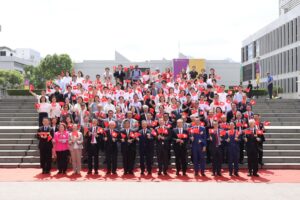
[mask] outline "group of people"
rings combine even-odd
[[[88,167],[88,174],[98,174],[99,166],[99,151],[103,152],[105,156],[103,161],[106,165],[106,174],[115,174],[118,167],[118,154],[121,153],[124,175],[133,173],[137,166],[136,161],[139,157],[139,166],[141,175],[151,175],[156,162],[159,175],[167,175],[169,167],[172,163],[175,155],[176,175],[186,176],[188,164],[192,163],[195,176],[205,176],[206,164],[212,164],[212,175],[221,177],[221,170],[224,164],[228,165],[229,175],[239,176],[239,164],[244,164],[244,150],[247,150],[248,176],[258,176],[258,164],[263,165],[264,126],[269,124],[260,121],[260,115],[251,111],[255,101],[247,96],[251,88],[236,86],[231,90],[225,91],[225,85],[219,85],[218,81],[221,77],[217,75],[214,69],[210,69],[208,73],[203,69],[199,73],[194,66],[188,73],[184,68],[175,78],[169,68],[164,73],[157,69],[153,72],[148,69],[144,72],[137,66],[124,67],[120,65],[113,68],[114,72],[110,73],[110,68],[106,68],[101,80],[101,75],[97,74],[95,80],[91,80],[89,75],[84,76],[81,71],[60,75],[54,80],[46,82],[46,90],[39,95],[31,92],[38,100],[35,106],[39,114],[39,126],[37,136],[39,140],[40,162],[43,174],[50,174],[53,157],[57,162],[58,174],[65,174],[70,160],[71,160],[74,173],[79,174],[81,170],[82,161],[87,161]]]

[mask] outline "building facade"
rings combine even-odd
[[[274,86],[282,88],[283,92],[284,93],[279,95],[285,98],[300,98],[299,91],[300,53],[300,3],[298,6],[292,7],[285,13],[280,15],[279,18],[249,37],[243,41],[241,52],[242,72],[242,81],[245,86],[249,80],[256,81],[259,85],[259,87],[266,88],[267,86],[267,72],[270,72],[274,79]]]
[[[13,50],[7,47],[0,47],[0,69],[9,70],[16,70],[21,72],[22,73],[24,72],[24,68],[31,65],[33,66],[37,66],[41,59],[40,55],[38,52],[31,49],[19,49]]]
[[[115,51],[115,60],[85,60],[81,62],[74,63],[74,69],[77,71],[81,71],[85,74],[89,74],[94,81],[95,75],[100,73],[101,77],[105,71],[105,67],[110,67],[112,73],[112,66],[116,66],[121,63],[122,65],[128,67],[132,65],[139,65],[140,68],[145,69],[151,69],[151,71],[158,69],[163,73],[168,67],[174,72],[174,65],[173,60],[168,60],[164,59],[160,60],[152,60],[141,62],[137,62],[131,61],[119,53]],[[239,85],[241,80],[240,77],[240,72],[241,64],[230,60],[205,60],[205,66],[207,73],[210,68],[215,68],[217,72],[221,77],[221,80],[217,80],[219,84],[223,84],[227,86],[232,86]]]

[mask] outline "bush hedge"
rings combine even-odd
[[[6,90],[8,95],[13,96],[31,96],[31,93],[30,95],[29,90],[21,89],[8,89]],[[41,91],[43,90],[37,90],[39,89],[32,91],[37,94],[41,94]]]

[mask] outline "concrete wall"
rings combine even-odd
[[[221,76],[221,80],[218,80],[219,85],[220,84],[224,84],[226,87],[231,86],[239,85],[241,80],[240,77],[240,72],[241,64],[236,62],[232,62],[227,60],[206,60],[206,70],[208,73],[210,68],[214,68],[216,71],[217,75]]]

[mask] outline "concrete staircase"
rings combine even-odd
[[[5,168],[14,167],[39,167],[39,154],[37,146],[38,142],[35,137],[37,126],[37,118],[38,116],[34,108],[35,99],[31,97],[22,98],[9,97],[0,100],[0,167]],[[264,145],[264,168],[277,168],[300,169],[300,104],[300,100],[266,100],[258,99],[254,111],[261,114],[263,121],[270,121],[271,125],[265,134],[266,140],[267,140]],[[121,157],[119,152],[118,162],[121,163]],[[103,158],[100,161],[101,169],[103,166]],[[174,159],[172,155],[172,165],[174,165]],[[247,167],[244,164],[242,168]]]

